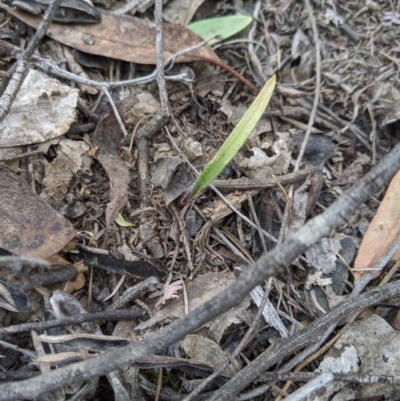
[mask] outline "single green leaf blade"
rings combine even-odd
[[[207,165],[195,182],[192,192],[192,196],[194,196],[209,185],[220,173],[224,168],[228,164],[243,145],[261,117],[267,107],[276,84],[276,77],[275,75],[269,79],[262,89],[245,114],[231,133],[212,160]]]
[[[234,35],[244,29],[253,21],[252,17],[243,15],[232,15],[224,17],[213,18],[195,22],[188,25],[187,28],[195,33],[201,37],[205,40],[210,40],[209,44],[210,46],[218,42]],[[211,39],[217,35],[219,35],[219,38]]]

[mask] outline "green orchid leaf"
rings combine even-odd
[[[196,181],[191,194],[194,196],[209,185],[232,159],[241,148],[263,114],[269,102],[275,87],[276,79],[275,75],[268,80],[245,114],[231,133],[217,153],[211,161],[207,165]]]
[[[205,40],[209,40],[218,35],[219,37],[212,40],[208,43],[210,46],[218,42],[234,35],[242,30],[248,26],[253,20],[250,16],[240,15],[232,15],[224,17],[208,19],[200,21],[195,22],[188,25],[187,28],[195,33]]]

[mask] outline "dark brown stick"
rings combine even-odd
[[[115,310],[93,313],[87,313],[76,316],[65,317],[64,319],[50,321],[29,323],[11,326],[10,327],[0,328],[0,337],[2,337],[32,330],[41,331],[56,327],[72,325],[73,324],[78,324],[91,321],[106,320],[127,320],[138,319],[144,315],[143,310],[136,308],[128,310]]]
[[[277,181],[273,177],[269,177],[264,179],[253,179],[243,178],[228,180],[214,180],[213,185],[223,192],[225,191],[242,190],[248,190],[270,188],[278,188],[277,182],[283,186],[290,185],[294,183],[304,181],[314,170],[310,168],[302,170],[277,177]]]

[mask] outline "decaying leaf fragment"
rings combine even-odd
[[[89,157],[89,145],[82,141],[75,141],[68,139],[64,139],[60,141],[57,157],[47,166],[45,176],[43,183],[44,188],[40,196],[44,199],[50,198],[50,197],[59,202],[64,197],[68,190],[69,184],[72,178],[78,171],[88,169],[91,161]]]
[[[400,189],[400,170],[392,180],[374,218],[371,222],[365,234],[356,258],[354,264],[354,268],[359,269],[366,269],[370,268],[381,269],[388,262],[399,247],[400,243],[400,209],[399,205]],[[354,280],[360,279],[367,271],[354,271]]]
[[[228,356],[218,344],[212,340],[200,335],[194,334],[186,336],[181,343],[183,348],[185,352],[190,358],[195,360],[199,362],[203,362],[216,368],[221,365],[229,361]],[[232,377],[235,373],[235,368],[231,365],[224,371],[223,375],[226,377]]]
[[[375,314],[370,317],[356,321],[346,328],[339,339],[326,355],[318,368],[319,373],[331,372],[337,374],[357,374],[361,376],[366,375],[370,377],[395,377],[399,369],[399,357],[400,343],[399,332],[395,330],[383,319]],[[354,383],[335,381],[326,385],[322,391],[316,392],[306,399],[310,401],[323,401],[334,400],[339,401],[374,398],[397,399],[400,391],[400,385],[396,383],[387,384],[374,382]]]
[[[8,114],[0,124],[0,147],[11,147],[39,143],[55,138],[67,132],[76,117],[76,109],[79,91],[61,83],[57,80],[49,77],[41,72],[31,69],[24,81]]]
[[[23,179],[15,174],[4,165],[0,164],[0,228],[0,246],[16,255],[20,255],[40,257],[45,259],[56,253],[64,247],[68,242],[74,238],[76,233],[71,223],[60,214],[53,209],[44,201],[37,196]]]

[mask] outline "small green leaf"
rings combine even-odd
[[[209,185],[232,159],[242,146],[254,128],[264,112],[269,102],[275,87],[276,79],[275,75],[268,80],[245,114],[234,129],[212,160],[207,165],[195,182],[192,192],[192,196],[194,196]]]
[[[130,223],[125,220],[121,214],[122,213],[119,213],[114,220],[115,223],[122,227],[132,227],[135,225],[131,223]]]
[[[205,40],[212,39],[214,36],[219,35],[219,37],[212,40],[208,43],[210,46],[218,42],[234,35],[239,32],[245,28],[251,23],[253,19],[249,16],[241,15],[232,15],[224,17],[208,19],[200,21],[195,22],[188,25],[187,28],[195,33]]]

